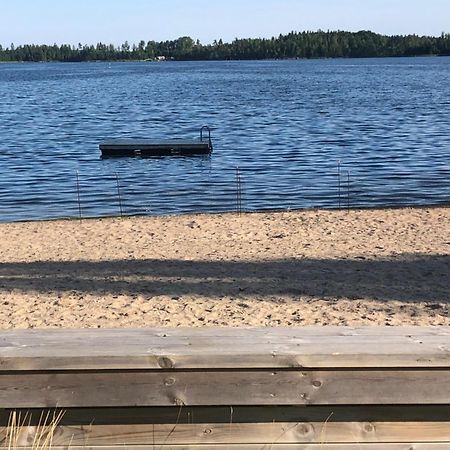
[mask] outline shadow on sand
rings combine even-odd
[[[368,298],[381,300],[420,301],[429,302],[433,301],[450,302],[450,255],[410,255],[406,254],[389,259],[366,260],[304,259],[239,262],[228,261],[132,260],[58,262],[0,263],[0,292],[6,293],[15,290],[32,293],[75,292],[98,295],[131,295],[142,294],[146,296],[166,295],[171,296],[196,295],[215,298],[223,296],[236,297],[252,296],[270,298],[281,296],[297,297],[301,296],[347,298],[353,299]]]

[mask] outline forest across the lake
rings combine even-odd
[[[226,43],[219,39],[210,44],[204,44],[187,36],[161,42],[142,40],[138,43],[131,44],[127,41],[120,45],[99,43],[89,45],[85,44],[71,45],[66,44],[41,45],[31,44],[16,46],[12,44],[6,48],[0,46],[0,62],[32,62],[51,61],[70,62],[93,61],[164,60],[249,60],[272,59],[320,58],[399,57],[433,55],[450,56],[450,33],[443,33],[439,36],[398,35],[392,36],[383,35],[368,31],[351,32],[341,31],[319,31],[294,32],[276,37],[264,38],[235,39],[230,43]]]

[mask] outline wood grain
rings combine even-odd
[[[363,443],[351,444],[347,443],[341,444],[337,443],[329,444],[251,444],[215,444],[213,449],[224,450],[280,450],[284,449],[291,450],[450,450],[450,443],[411,443],[383,443],[381,448],[379,443],[369,444],[361,444]],[[123,445],[113,446],[69,446],[54,446],[51,450],[79,450],[122,450],[126,449],[139,450],[156,450],[153,444],[148,445],[139,445],[135,446],[131,445],[124,447]],[[212,448],[207,445],[184,444],[182,445],[163,445],[156,447],[157,450],[208,450]],[[22,450],[34,450],[30,447],[18,447]],[[6,447],[0,447],[0,450],[10,450]]]
[[[407,422],[403,423],[395,422],[338,423],[328,422],[299,422],[293,423],[231,424],[200,424],[104,426],[91,425],[83,426],[60,426],[54,432],[53,445],[92,446],[147,445],[151,443],[155,445],[201,445],[234,444],[283,444],[358,443],[384,443],[395,442],[399,443],[420,442],[450,442],[450,422]],[[25,446],[32,442],[37,432],[35,427],[24,427],[18,437],[17,445]],[[0,445],[7,446],[4,432],[0,433]]]
[[[55,450],[69,448],[98,449],[208,449],[243,449],[376,450],[450,450],[450,331],[445,328],[320,328],[221,329],[84,330],[10,331],[0,332],[0,426],[6,424],[11,409],[34,410],[41,408],[67,408],[67,414],[55,432]],[[24,430],[20,443],[26,448],[36,432],[36,423]],[[0,434],[0,450],[6,446],[4,429]]]
[[[0,376],[0,403],[4,408],[103,407],[135,406],[270,405],[346,405],[405,404],[450,404],[450,370],[420,370],[394,371],[390,370],[288,371],[212,371],[192,372],[156,371],[60,372],[40,373],[4,374]]]
[[[450,367],[450,331],[444,327],[374,328],[316,327],[299,328],[227,329],[175,329],[129,330],[24,330],[4,331],[0,333],[0,371],[22,370],[131,369],[210,369],[297,368],[320,369],[361,367],[394,368]]]

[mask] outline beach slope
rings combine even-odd
[[[90,327],[95,328],[175,326],[287,326],[318,325],[450,325],[448,310],[450,299],[450,208],[406,208],[398,209],[336,211],[305,211],[278,213],[199,215],[168,217],[122,218],[0,224],[0,328]]]

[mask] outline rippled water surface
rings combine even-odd
[[[225,211],[236,209],[236,166],[240,168],[243,209],[248,210],[321,207],[352,206],[425,205],[450,203],[450,58],[386,59],[295,61],[38,64],[0,64],[0,221],[7,221],[79,216],[78,191],[82,216],[129,214],[167,214],[197,211]],[[207,123],[213,130],[214,151],[211,157],[182,157],[100,159],[99,142],[106,137],[197,138],[199,126]],[[338,160],[342,176],[338,179]]]

